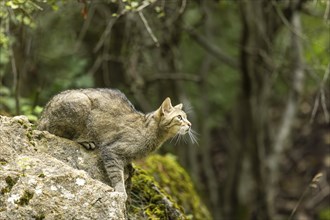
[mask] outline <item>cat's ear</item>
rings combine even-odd
[[[169,97],[167,97],[163,102],[161,106],[161,112],[162,114],[166,114],[170,112],[171,111],[173,107],[172,106],[171,101]]]
[[[181,103],[173,107],[180,110],[182,110],[183,104]]]

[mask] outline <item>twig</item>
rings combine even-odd
[[[16,61],[14,55],[14,53],[12,47],[11,47],[10,51],[11,62],[13,74],[14,81],[13,82],[14,91],[15,99],[15,106],[16,114],[18,115],[20,114],[20,110],[19,93],[19,72],[17,70]]]
[[[317,112],[317,110],[319,106],[319,102],[321,101],[321,105],[324,112],[326,122],[329,123],[330,119],[329,114],[326,103],[326,99],[325,95],[324,88],[329,76],[330,72],[330,63],[329,63],[321,83],[319,92],[315,100],[314,105],[311,116],[310,123],[312,123],[313,122]]]
[[[199,35],[193,30],[189,28],[186,28],[186,30],[190,37],[193,39],[201,46],[207,51],[219,60],[226,64],[234,69],[238,69],[239,67],[237,60],[227,55],[227,53],[223,52],[220,48],[213,44],[203,37]]]
[[[326,9],[324,15],[324,21],[329,23],[330,15],[330,1],[327,1]]]
[[[109,21],[107,26],[104,31],[100,39],[95,47],[93,51],[95,53],[101,48],[111,31],[113,26],[118,19],[124,14],[126,13],[126,10],[124,10],[116,17],[109,20],[111,21]]]
[[[307,192],[308,192],[310,188],[316,188],[318,187],[322,177],[323,177],[323,173],[317,173],[313,178],[309,185],[306,187],[303,193],[296,204],[289,217],[288,220],[291,220],[296,212],[301,203],[305,197]]]
[[[311,115],[310,121],[309,122],[310,124],[314,122],[314,120],[317,110],[319,106],[319,97],[320,95],[319,92],[315,100],[313,109]]]
[[[328,64],[328,66],[323,78],[321,86],[321,102],[325,117],[326,122],[330,123],[329,122],[329,113],[327,109],[325,94],[324,89],[326,82],[328,79],[330,72],[330,64]]]
[[[95,53],[101,48],[111,31],[113,26],[118,19],[122,16],[129,12],[129,10],[123,9],[122,10],[120,6],[120,9],[118,9],[118,15],[114,18],[109,21],[107,26],[104,31],[101,37],[95,47],[93,51]],[[153,34],[150,28],[141,11],[152,4],[153,3],[155,3],[153,1],[147,2],[144,1],[142,5],[141,5],[135,10],[132,11],[138,12],[143,22],[147,29],[149,34],[150,34],[154,41],[156,40],[156,46],[159,46],[158,40],[156,38]],[[142,13],[142,18],[141,16]]]
[[[87,18],[84,23],[82,28],[81,29],[78,37],[77,42],[75,45],[75,51],[77,51],[81,45],[81,42],[82,40],[85,36],[90,25],[92,19],[94,15],[95,10],[95,6],[93,5],[92,5],[90,10],[89,11],[89,16],[87,16]]]
[[[184,10],[185,10],[187,3],[187,1],[186,0],[182,0],[182,2],[179,12],[179,14],[183,14]]]
[[[146,80],[147,83],[150,83],[159,80],[181,80],[185,81],[200,82],[200,77],[190,74],[180,73],[174,74],[170,74],[165,73],[161,74],[156,74]]]
[[[276,12],[286,27],[293,33],[302,39],[305,40],[307,39],[306,35],[305,35],[300,32],[299,32],[293,27],[292,26],[283,13],[280,9],[278,5],[278,3],[273,0],[272,3],[274,7]]]
[[[330,188],[327,183],[325,186],[321,188],[319,193],[310,200],[307,201],[305,207],[309,209],[311,209],[320,203],[330,195]]]
[[[9,48],[10,52],[10,59],[12,68],[13,76],[13,88],[15,99],[15,112],[18,116],[20,114],[20,110],[19,93],[19,71],[18,73],[17,68],[16,61],[14,55],[13,45],[11,44]],[[6,25],[6,30],[8,37],[10,34],[10,25],[9,20],[7,20]]]
[[[303,193],[296,204],[289,217],[288,220],[291,220],[296,212],[302,201],[309,189],[309,186],[307,186]]]
[[[153,41],[158,48],[160,45],[158,40],[152,31],[149,25],[142,12],[140,11],[138,11],[138,13],[146,29]]]
[[[153,2],[149,2],[143,1],[142,5],[141,5],[136,9],[137,13],[139,11],[141,11],[145,8],[151,5]]]

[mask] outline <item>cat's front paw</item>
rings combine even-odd
[[[80,144],[85,148],[89,150],[94,150],[96,147],[94,143],[92,142],[79,142],[79,144]]]

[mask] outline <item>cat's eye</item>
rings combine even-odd
[[[176,117],[180,120],[182,120],[183,119],[181,115],[179,115]]]

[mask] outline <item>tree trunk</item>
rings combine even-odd
[[[272,86],[272,75],[275,69],[272,63],[274,42],[280,27],[295,14],[294,12],[301,7],[304,0],[300,0],[288,2],[278,2],[263,0],[258,1],[246,0],[240,2],[243,26],[242,28],[241,61],[240,65],[242,77],[241,84],[241,95],[238,101],[239,111],[238,116],[239,122],[239,139],[240,143],[239,150],[245,152],[245,156],[250,168],[250,177],[248,178],[253,180],[251,191],[255,193],[245,205],[252,212],[248,214],[250,218],[263,220],[272,219],[276,219],[274,207],[274,200],[276,183],[278,180],[278,171],[279,159],[283,152],[283,147],[291,126],[297,102],[297,95],[301,89],[303,75],[302,70],[302,58],[301,47],[296,33],[292,38],[292,46],[295,51],[292,55],[293,59],[293,71],[295,72],[293,90],[289,98],[287,106],[283,118],[283,122],[273,145],[267,127],[270,122],[268,114],[269,107],[270,89]],[[271,175],[266,171],[269,167],[267,159],[271,158]],[[300,32],[298,22],[293,25],[295,28],[294,32]],[[230,208],[232,212],[237,208],[236,206],[244,203],[241,201]],[[245,188],[242,178],[241,183],[243,190],[250,190]],[[269,187],[269,180],[270,176],[272,184]],[[243,156],[241,151],[237,156]],[[266,153],[270,153],[269,157]],[[271,147],[274,147],[273,152]]]
[[[269,178],[268,201],[272,216],[276,216],[276,211],[275,206],[276,196],[279,191],[278,187],[280,175],[280,164],[283,158],[284,151],[288,149],[288,144],[287,142],[291,132],[293,123],[294,122],[297,110],[299,98],[303,88],[304,70],[303,55],[302,44],[300,36],[297,35],[301,33],[300,15],[295,12],[291,20],[291,26],[293,29],[291,35],[291,63],[292,68],[291,72],[293,73],[291,88],[282,119],[282,120],[274,140],[272,151],[272,153],[269,158],[268,162],[269,172],[270,170]]]
[[[268,104],[267,101],[269,95],[270,77],[273,71],[272,67],[268,61],[272,56],[272,43],[274,38],[275,30],[271,29],[272,25],[272,21],[266,18],[273,18],[263,9],[271,7],[271,2],[265,1],[241,1],[241,8],[243,23],[241,53],[241,72],[242,76],[241,85],[241,93],[238,107],[239,105],[240,133],[240,149],[246,152],[245,156],[249,164],[251,171],[249,179],[252,179],[252,190],[255,192],[248,206],[254,219],[266,220],[271,218],[269,214],[269,209],[267,201],[265,163],[266,157],[265,153],[266,149],[266,141],[269,137],[266,129]]]
[[[199,124],[200,134],[200,145],[202,146],[201,151],[202,162],[201,167],[203,171],[203,176],[205,177],[203,190],[209,201],[209,206],[213,215],[214,219],[221,219],[221,210],[223,210],[219,208],[219,190],[218,185],[217,176],[214,170],[212,155],[211,134],[211,130],[210,125],[208,120],[208,115],[210,115],[210,100],[208,74],[211,71],[212,57],[209,53],[204,58],[201,66],[199,75],[201,80],[199,84],[200,94],[200,100],[201,106],[199,118],[200,118]],[[206,0],[201,3],[201,7],[202,12],[205,16],[204,26],[204,30],[206,38],[212,41],[211,26],[212,28],[212,12],[211,10],[213,5],[211,1]]]

